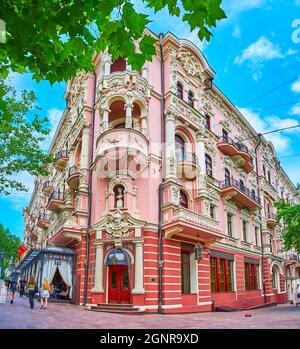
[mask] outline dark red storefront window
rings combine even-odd
[[[210,257],[210,272],[211,288],[211,292],[226,292],[233,291],[234,287],[233,286],[233,261],[227,259],[216,257]]]
[[[246,290],[254,290],[258,289],[258,265],[250,263],[246,263],[244,264],[245,272],[245,286]]]

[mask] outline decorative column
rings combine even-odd
[[[88,186],[87,185],[86,177],[88,170],[88,163],[89,145],[89,141],[90,127],[88,126],[83,128],[82,133],[81,155],[80,162],[80,178],[79,191],[87,191]]]
[[[133,290],[132,289],[132,294],[144,294],[143,279],[143,242],[141,241],[133,241],[135,244],[135,286]]]
[[[146,115],[141,115],[141,131],[143,135],[147,136],[147,122]]]
[[[94,283],[94,287],[91,292],[98,293],[104,293],[103,282],[103,265],[104,267],[103,258],[103,242],[98,240],[98,237],[103,233],[100,231],[96,233],[97,239],[95,243],[94,243],[96,247],[96,253],[95,268]]]
[[[110,110],[106,108],[105,108],[103,109],[102,110],[102,118],[101,129],[101,133],[106,131],[108,130],[109,118],[109,114]]]
[[[175,163],[176,165],[175,142],[175,115],[170,113],[167,113],[166,118],[166,169],[166,179],[171,178],[175,179],[176,177],[176,170]]]
[[[132,127],[132,111],[133,107],[132,104],[128,104],[125,106],[126,110],[126,123],[125,127],[131,129]]]

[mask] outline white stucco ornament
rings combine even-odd
[[[106,226],[106,231],[108,235],[114,238],[118,238],[125,237],[129,235],[128,230],[129,230],[130,224],[127,219],[123,217],[122,213],[118,210],[114,215],[108,222]]]

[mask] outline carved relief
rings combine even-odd
[[[106,231],[108,236],[112,238],[121,238],[130,236],[129,229],[130,225],[129,221],[125,218],[119,210],[118,210],[114,215],[108,222],[106,225]]]

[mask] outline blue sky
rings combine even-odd
[[[300,0],[223,0],[222,5],[229,19],[221,21],[213,32],[214,36],[209,43],[205,42],[200,43],[195,32],[190,33],[188,26],[177,17],[170,17],[166,11],[162,11],[154,15],[146,9],[142,0],[134,0],[135,5],[138,10],[151,14],[151,23],[148,27],[156,33],[171,31],[180,38],[186,38],[192,41],[201,48],[216,73],[214,82],[223,92],[243,113],[248,120],[258,132],[264,132],[289,126],[300,124],[300,39],[300,33],[295,32],[297,24],[300,29]],[[33,89],[36,93],[43,114],[49,117],[52,129],[51,133],[44,143],[43,147],[46,151],[65,106],[64,96],[65,84],[55,84],[51,87],[48,82],[35,83],[29,75],[22,76],[12,75],[11,82],[19,92],[23,89]],[[23,237],[23,223],[22,210],[29,202],[33,186],[33,178],[23,172],[18,176],[29,189],[28,193],[13,193],[8,197],[0,197],[0,222],[10,229],[14,234]],[[274,144],[283,168],[295,184],[300,181],[300,173],[298,164],[300,157],[299,143],[300,139],[300,129],[276,133],[267,137]],[[272,90],[262,98],[256,98]],[[289,155],[299,155],[293,158]]]

